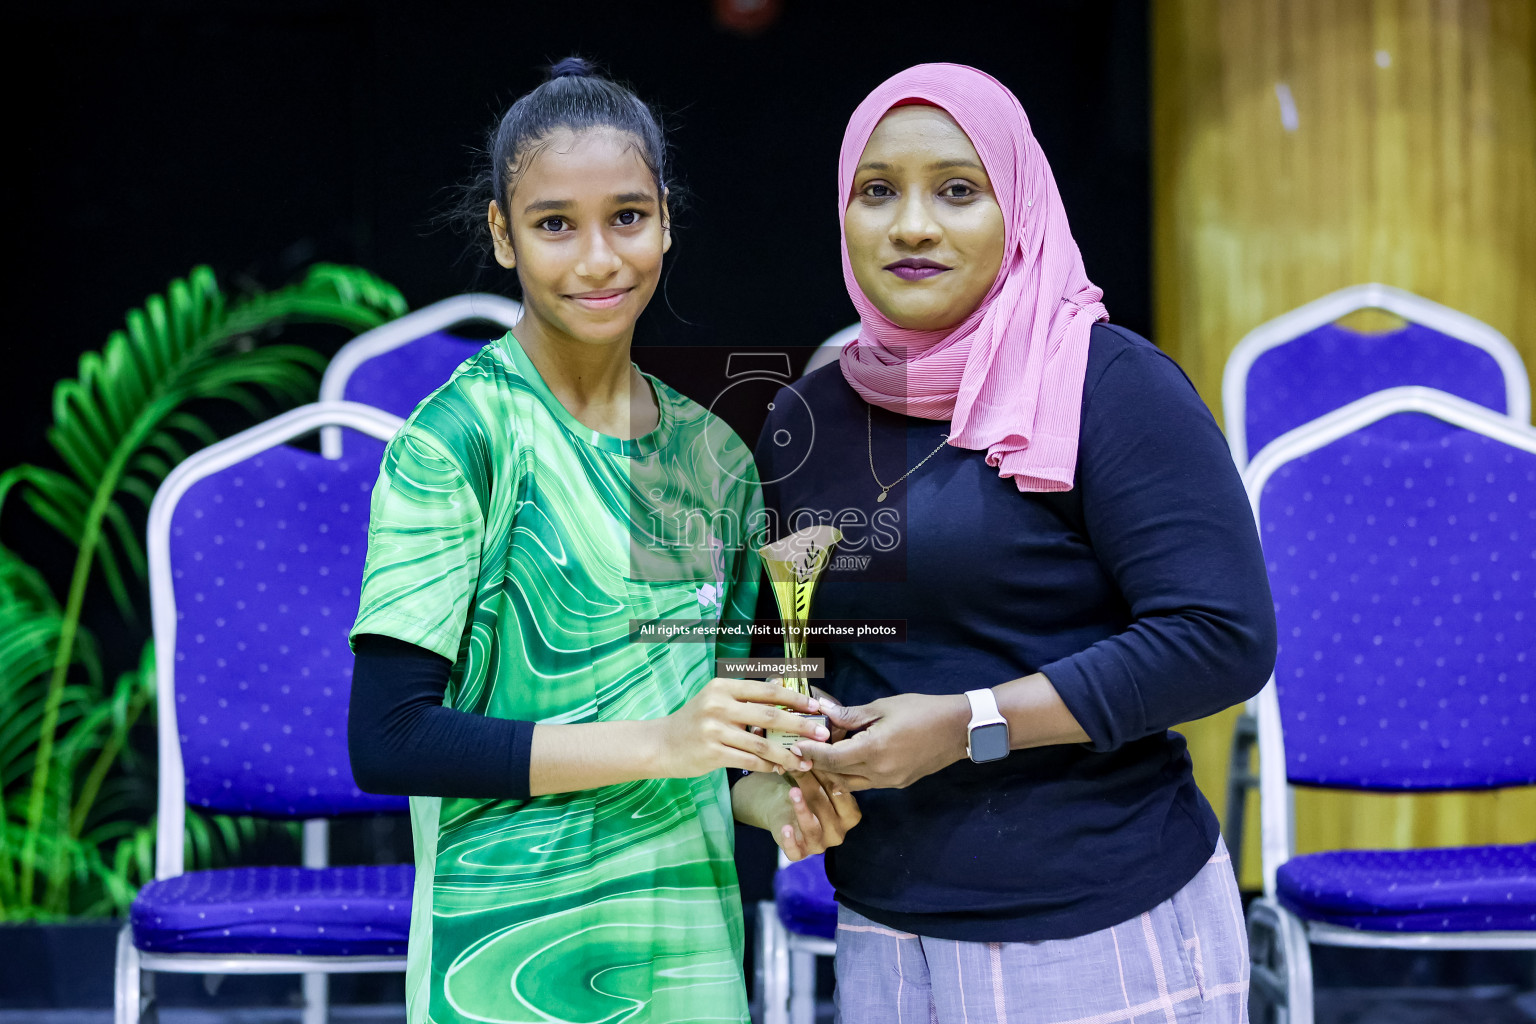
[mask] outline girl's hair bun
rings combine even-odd
[[[537,154],[536,145],[559,129],[577,133],[596,128],[609,128],[633,136],[639,156],[652,176],[658,197],[669,196],[676,206],[676,191],[667,189],[667,141],[655,112],[629,89],[604,76],[594,62],[571,55],[548,68],[549,79],[515,101],[490,131],[484,148],[487,159],[448,217],[475,232],[488,232],[487,200],[494,201],[509,220],[512,189],[531,157]]]
[[[596,69],[587,61],[580,57],[572,56],[563,59],[551,67],[549,75],[551,80],[570,77],[596,77]]]

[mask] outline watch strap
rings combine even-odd
[[[971,707],[971,717],[968,728],[974,728],[981,725],[1002,723],[1006,725],[1006,720],[1001,714],[992,689],[966,691],[965,695]]]

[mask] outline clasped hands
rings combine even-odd
[[[732,792],[733,813],[739,821],[769,830],[790,859],[798,860],[837,844],[860,817],[851,789],[829,774],[813,772],[801,756],[766,738],[766,730],[797,733],[807,741],[833,739],[831,732],[819,723],[799,716],[821,712],[821,700],[785,688],[775,681],[715,678],[673,714],[644,724],[653,747],[648,760],[659,777],[694,777],[724,768],[745,769],[753,773],[737,783]]]
[[[798,768],[837,777],[853,791],[884,788],[904,788],[966,757],[966,727],[970,717],[969,704],[963,695],[900,694],[855,707],[844,707],[817,689],[815,694],[832,730],[827,742],[805,739],[791,749],[803,758]]]
[[[861,816],[852,792],[876,788],[902,788],[965,757],[964,737],[970,709],[964,697],[904,694],[852,708],[841,706],[820,690],[813,691],[818,711],[827,716],[831,729],[825,741],[805,738],[789,749],[799,760],[788,769],[786,778],[758,773],[736,784],[737,817],[770,831],[788,859],[797,860],[841,843]]]

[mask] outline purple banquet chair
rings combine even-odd
[[[1292,786],[1387,792],[1475,790],[1536,784],[1536,465],[1536,430],[1462,399],[1426,388],[1401,387],[1368,396],[1283,435],[1265,447],[1243,473],[1263,542],[1281,639],[1276,670],[1258,699],[1264,892],[1248,912],[1255,996],[1284,1008],[1289,1024],[1313,1024],[1310,945],[1421,949],[1536,949],[1536,844],[1405,850],[1344,850],[1294,855]]]
[[[1235,463],[1242,469],[1264,445],[1284,433],[1369,394],[1392,387],[1418,385],[1453,394],[1528,424],[1532,406],[1528,376],[1518,352],[1502,334],[1465,314],[1400,289],[1372,283],[1335,291],[1255,328],[1238,343],[1225,365],[1222,390],[1225,428]],[[1254,702],[1250,701],[1235,724],[1229,764],[1227,811],[1223,830],[1235,864],[1241,866],[1246,796],[1257,783],[1251,757],[1257,738]],[[1359,333],[1335,323],[1339,318],[1362,309],[1381,309],[1407,321],[1401,329],[1381,334]]]
[[[345,742],[352,661],[346,635],[355,615],[366,547],[370,496],[385,442],[400,427],[399,417],[361,404],[337,402],[303,406],[203,450],[177,466],[157,492],[149,517],[148,550],[157,672],[159,764],[156,877],[135,899],[118,941],[115,1003],[117,1024],[134,1024],[152,1004],[154,972],[304,974],[305,1024],[325,1021],[328,973],[404,970],[413,879],[411,865],[328,866],[328,818],[405,811],[406,799],[364,794],[352,779]],[[183,860],[185,810],[188,803],[212,812],[304,821],[302,867],[245,867],[187,872]],[[352,430],[346,457],[331,459],[284,443],[325,426]]]
[[[353,401],[378,408],[405,419],[422,399],[446,382],[456,368],[482,348],[486,342],[454,335],[450,329],[468,322],[483,321],[511,330],[523,312],[519,303],[494,294],[472,293],[450,297],[388,322],[349,341],[332,358],[321,380],[319,401]],[[322,452],[332,459],[341,453],[340,432],[330,427],[322,431]]]

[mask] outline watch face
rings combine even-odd
[[[979,763],[994,761],[1006,757],[1009,752],[1009,737],[1006,723],[999,722],[975,727],[970,730],[970,743],[969,752],[971,761]]]

